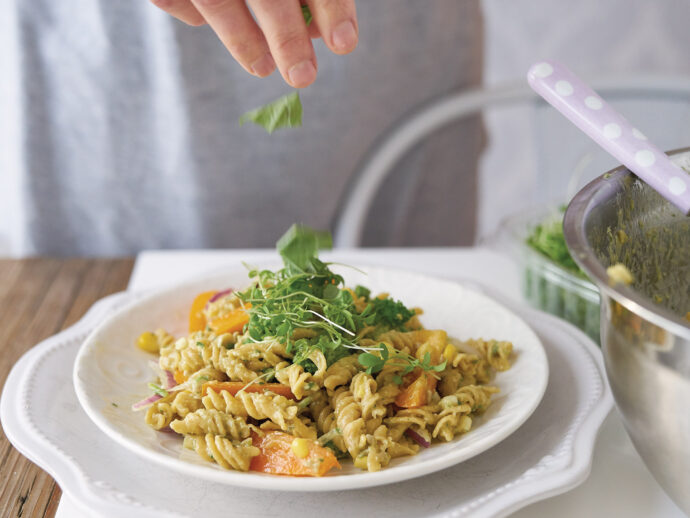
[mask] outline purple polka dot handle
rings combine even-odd
[[[644,134],[634,127],[581,80],[563,65],[554,61],[545,61],[534,64],[528,72],[528,80],[531,87],[548,102],[603,148],[687,215],[690,213],[690,175],[671,162],[667,155],[650,142]]]

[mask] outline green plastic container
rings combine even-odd
[[[525,298],[532,306],[564,319],[581,329],[598,344],[600,343],[600,298],[598,290],[592,282],[564,268],[527,244],[527,240],[537,225],[562,216],[562,212],[557,207],[549,206],[516,215],[505,221],[501,233],[509,237],[509,245],[514,256],[519,260],[522,272],[522,291]]]

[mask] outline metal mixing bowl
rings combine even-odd
[[[659,483],[679,506],[690,516],[690,320],[690,220],[648,186],[640,181],[625,168],[619,167],[594,180],[579,192],[569,205],[564,218],[564,233],[572,256],[598,286],[601,294],[601,341],[608,378],[627,430],[637,450]],[[633,273],[634,281],[630,286],[612,283],[607,276],[606,267],[621,262]],[[690,148],[668,152],[677,165],[690,171]]]

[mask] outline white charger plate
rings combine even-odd
[[[448,443],[437,444],[415,456],[395,459],[389,467],[374,473],[363,472],[346,462],[342,470],[321,478],[297,478],[227,471],[183,449],[180,436],[154,431],[145,425],[142,413],[130,411],[131,404],[146,396],[151,375],[147,362],[153,357],[133,347],[136,337],[143,331],[163,327],[176,334],[184,334],[191,302],[197,293],[211,289],[245,286],[248,282],[245,270],[223,272],[156,293],[131,303],[110,316],[95,329],[81,347],[74,366],[74,383],[77,396],[86,413],[104,433],[137,455],[188,475],[226,484],[268,490],[297,491],[328,491],[369,487],[401,481],[438,471],[478,455],[503,440],[523,424],[540,403],[548,381],[548,363],[540,340],[523,320],[490,298],[454,283],[414,273],[376,268],[363,268],[367,273],[340,268],[347,285],[361,284],[371,288],[373,293],[385,291],[410,306],[421,306],[425,312],[422,321],[427,328],[446,329],[451,336],[461,339],[480,337],[513,341],[515,349],[515,360],[512,369],[498,375],[493,383],[501,389],[487,412],[475,421],[472,431]]]
[[[488,451],[454,467],[410,481],[374,488],[343,492],[313,493],[283,493],[227,486],[184,475],[147,461],[111,441],[86,415],[77,400],[71,379],[76,355],[85,338],[102,320],[137,297],[123,292],[99,301],[78,323],[32,348],[15,364],[6,382],[0,400],[0,420],[8,440],[22,453],[54,477],[69,500],[79,507],[79,513],[61,513],[66,517],[113,518],[225,517],[231,508],[234,515],[256,518],[279,515],[289,518],[324,515],[334,518],[346,518],[359,515],[396,518],[427,516],[455,518],[493,518],[506,515],[536,501],[567,491],[584,481],[589,473],[597,431],[614,403],[605,378],[600,350],[581,332],[562,320],[508,301],[503,302],[530,324],[545,345],[551,373],[544,398],[532,416],[512,435]]]

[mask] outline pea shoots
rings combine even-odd
[[[402,367],[401,372],[393,377],[393,381],[399,385],[403,383],[402,377],[410,373],[416,368],[420,368],[425,371],[442,372],[446,366],[446,361],[436,365],[431,365],[431,356],[429,352],[426,352],[421,361],[414,357],[397,351],[391,356],[388,349],[382,342],[379,346],[380,356],[370,353],[361,353],[358,358],[359,363],[366,368],[366,373],[371,375],[380,372],[388,362]]]

